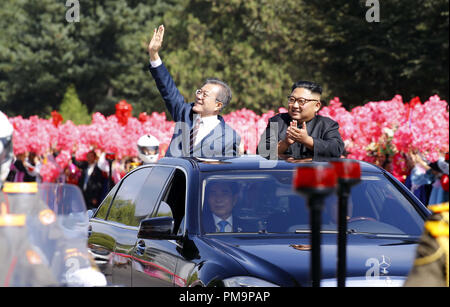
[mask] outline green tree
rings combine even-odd
[[[86,125],[91,123],[91,117],[86,106],[82,103],[78,97],[76,89],[73,84],[68,87],[61,104],[59,109],[59,113],[63,116],[64,121],[71,120],[74,124],[79,125]]]
[[[367,102],[390,98],[400,93],[406,100],[418,95],[423,100],[436,93],[448,101],[448,45],[449,9],[447,0],[380,1],[380,22],[370,23],[366,21],[366,1],[322,0],[80,0],[80,23],[70,23],[65,20],[65,1],[45,0],[3,0],[0,16],[0,109],[11,115],[46,115],[58,107],[68,86],[73,83],[89,112],[99,111],[107,115],[114,113],[116,103],[123,99],[132,104],[135,117],[139,112],[164,111],[165,106],[148,71],[148,56],[146,48],[154,28],[161,24],[166,26],[166,35],[161,56],[174,78],[182,94],[191,102],[194,98],[194,91],[208,77],[218,77],[229,83],[233,91],[233,100],[225,112],[246,107],[259,113],[285,106],[285,99],[293,82],[303,79],[317,81],[324,86],[324,101],[338,95],[348,108]]]
[[[75,84],[81,100],[87,105],[89,112],[99,111],[107,114],[115,113],[114,105],[123,98],[130,102],[136,112],[153,110],[161,111],[165,108],[159,99],[159,95],[147,70],[148,58],[145,48],[151,29],[160,22],[162,14],[173,5],[171,1],[153,0],[142,1],[104,0],[94,1],[80,0],[80,22],[70,23],[65,20],[66,9],[65,1],[45,0],[36,1],[16,0],[2,1],[0,13],[0,27],[2,34],[0,38],[0,108],[10,115],[47,115],[60,104],[66,89],[71,84]]]

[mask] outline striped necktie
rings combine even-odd
[[[200,126],[202,122],[201,118],[199,116],[196,120],[195,124],[192,130],[191,129],[190,138],[190,148],[192,151],[195,143],[195,140],[197,136]]]

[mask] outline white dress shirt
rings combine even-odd
[[[200,143],[200,141],[212,131],[220,122],[217,115],[210,116],[206,117],[202,117],[198,114],[194,114],[193,119],[194,124],[198,118],[201,118],[200,126],[194,142],[194,146]]]
[[[226,221],[229,223],[225,226],[225,232],[232,232],[233,230],[233,220],[232,215],[225,220]],[[216,232],[219,232],[220,230],[220,226],[217,224],[223,220],[222,218],[218,217],[214,214],[212,214],[213,216],[214,221],[216,229]]]
[[[161,58],[157,59],[159,60],[153,61],[150,60],[151,67],[154,68],[155,68],[161,65],[162,63],[162,62]]]

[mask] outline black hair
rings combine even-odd
[[[322,94],[322,88],[320,84],[314,82],[306,81],[299,81],[293,84],[291,92],[295,90],[297,88],[304,88],[309,90],[314,93]]]

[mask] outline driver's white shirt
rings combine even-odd
[[[225,220],[226,221],[229,223],[225,226],[225,232],[232,232],[233,228],[232,229],[233,221],[232,215]],[[219,232],[220,230],[220,226],[217,224],[223,220],[223,219],[219,217],[214,214],[212,214],[213,216],[216,229],[216,232]]]

